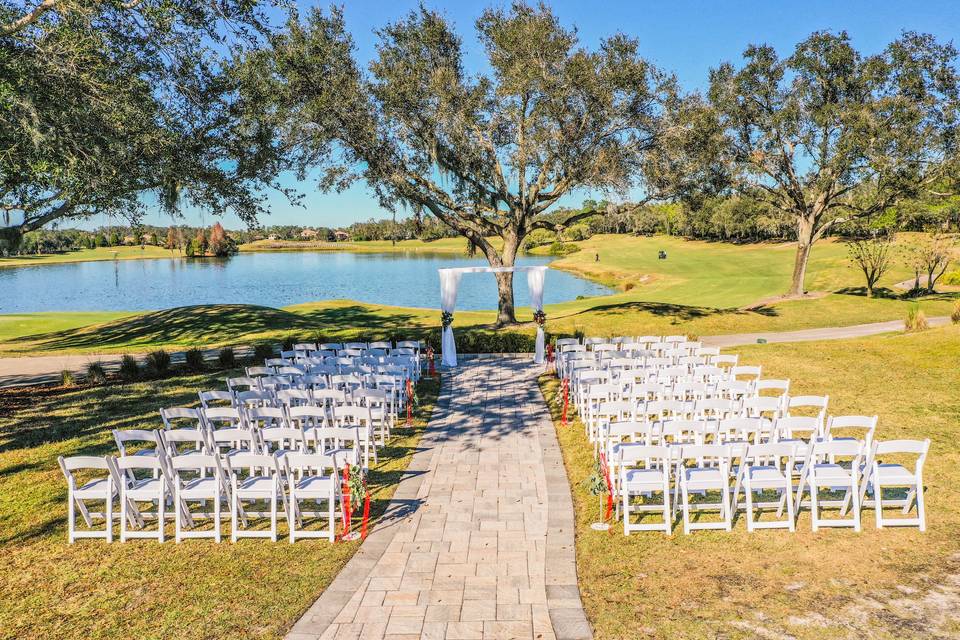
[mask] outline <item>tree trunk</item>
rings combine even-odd
[[[512,272],[495,273],[498,289],[498,312],[496,325],[500,327],[516,323],[514,301],[513,276]],[[507,231],[503,237],[504,244],[500,260],[501,264],[493,266],[513,267],[521,238],[514,231]]]
[[[806,216],[798,219],[797,228],[797,249],[790,290],[787,293],[788,296],[801,296],[804,292],[804,286],[805,274],[813,242],[813,220]]]

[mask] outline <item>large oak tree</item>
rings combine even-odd
[[[906,198],[914,198],[937,189],[955,167],[957,154],[958,96],[957,53],[952,45],[939,43],[931,36],[906,32],[879,54],[866,56],[854,50],[846,33],[816,32],[798,45],[791,56],[781,59],[770,45],[747,47],[741,67],[726,62],[710,73],[709,101],[725,139],[715,170],[726,175],[733,190],[773,206],[795,218],[798,245],[789,295],[802,295],[807,264],[812,245],[839,222],[876,214]]]
[[[122,215],[135,220],[154,199],[172,210],[185,202],[219,213],[230,209],[249,222],[265,211],[262,192],[273,184],[281,164],[270,116],[239,94],[234,58],[263,40],[269,28],[256,0],[219,0],[215,2],[188,0],[39,0],[35,3],[0,1],[0,252],[16,247],[23,233],[49,224],[101,213]]]
[[[486,9],[475,25],[489,68],[485,73],[470,73],[464,66],[462,41],[442,15],[422,7],[379,31],[376,56],[365,70],[356,59],[355,48],[339,10],[313,11],[303,20],[292,20],[286,33],[272,40],[273,50],[250,60],[249,90],[265,100],[269,95],[289,117],[286,138],[297,145],[300,172],[323,166],[321,189],[343,188],[356,180],[364,181],[388,210],[404,207],[439,219],[467,238],[494,267],[513,266],[524,237],[535,229],[556,229],[607,210],[588,210],[557,220],[546,214],[564,196],[583,189],[622,193],[639,184],[651,199],[675,188],[678,174],[695,180],[680,155],[663,151],[692,145],[696,129],[671,124],[687,108],[673,80],[640,57],[636,40],[614,34],[593,50],[580,45],[575,32],[563,27],[547,7],[514,3],[508,10]],[[497,273],[499,324],[515,322],[512,272]]]

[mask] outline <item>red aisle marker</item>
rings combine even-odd
[[[344,516],[343,530],[340,537],[341,541],[345,535],[349,533],[351,525],[351,511],[349,483],[349,465],[344,467],[343,478],[343,495],[345,518]]]
[[[413,393],[413,386],[412,381],[408,379],[407,382],[407,413],[406,426],[409,427],[412,425],[412,415]]]
[[[601,453],[600,458],[601,468],[604,476],[608,491],[607,499],[606,512],[603,520],[607,520],[611,517],[613,508],[613,491],[609,469],[605,456],[605,454]]]
[[[428,373],[431,378],[436,376],[435,364],[434,359],[434,352],[432,347],[428,347],[426,352],[428,361]]]
[[[367,531],[369,519],[370,503],[370,494],[369,490],[366,490],[365,493],[364,505],[362,523],[360,539],[365,539],[367,535]]]

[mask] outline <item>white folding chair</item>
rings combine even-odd
[[[334,408],[334,422],[337,427],[355,427],[359,435],[363,458],[362,463],[365,470],[369,467],[369,462],[371,450],[376,463],[378,459],[375,436],[373,430],[371,413],[369,407],[345,405]]]
[[[211,408],[215,406],[233,406],[235,399],[233,392],[229,391],[213,390],[199,392],[199,398],[203,409]],[[214,403],[225,403],[225,405],[218,405]]]
[[[822,527],[852,527],[857,531],[861,530],[860,475],[863,445],[859,441],[847,440],[820,440],[812,442],[808,448],[806,459],[800,472],[800,480],[797,490],[796,505],[798,509],[803,505],[802,498],[805,489],[809,490],[813,532]],[[835,492],[844,491],[844,497],[840,500],[825,500],[820,497],[821,490]],[[821,508],[839,508],[840,518],[825,519],[820,515]],[[848,519],[843,517],[852,501],[852,516]],[[846,460],[849,464],[842,464]]]
[[[676,462],[676,482],[674,501],[674,511],[682,506],[684,533],[699,529],[722,529],[730,531],[732,527],[732,516],[729,487],[731,450],[729,445],[709,444],[685,444],[672,448]],[[691,511],[718,511],[722,520],[707,522],[693,521],[690,516]],[[701,502],[692,503],[690,498],[693,493],[701,493],[705,499]],[[718,502],[708,502],[709,492],[716,492],[720,493]]]
[[[750,533],[759,528],[788,528],[791,532],[795,531],[795,511],[793,497],[793,469],[796,459],[796,444],[791,442],[777,442],[773,443],[750,444],[742,454],[733,495],[732,503],[734,514],[739,509],[738,497],[741,486],[745,494],[745,506],[747,517],[747,528]],[[758,521],[756,512],[776,507],[778,520],[768,521]],[[760,497],[763,491],[776,491],[779,497],[776,501],[755,501],[755,493]],[[787,512],[787,521],[781,520],[785,507]]]
[[[236,453],[225,465],[226,471],[230,478],[230,486],[231,542],[236,542],[239,537],[260,538],[268,537],[275,542],[277,538],[278,502],[286,514],[287,510],[282,488],[280,471],[275,456],[263,453]],[[270,517],[270,527],[268,531],[247,529],[248,519]],[[243,507],[243,501],[257,502],[266,500],[269,511],[254,511]],[[249,468],[249,475],[242,475],[240,468]],[[246,517],[240,518],[242,512]]]
[[[178,544],[185,538],[213,538],[218,544],[221,540],[221,501],[230,495],[222,465],[219,456],[213,455],[188,455],[169,458],[169,464],[173,474],[175,504],[184,506],[175,510],[175,539]],[[204,506],[208,500],[213,503],[213,514],[190,512],[188,506],[190,501],[200,501]],[[213,529],[209,531],[194,530],[195,518],[212,517]],[[211,474],[207,476],[207,470],[212,470]],[[191,527],[189,531],[184,527]]]
[[[339,472],[336,456],[330,455],[289,452],[283,458],[282,463],[286,472],[286,478],[289,494],[289,506],[286,512],[288,523],[290,544],[294,543],[297,538],[326,538],[332,543],[335,538],[337,503],[340,502],[341,517],[344,519]],[[304,521],[307,517],[327,520],[327,528],[322,530],[308,530],[304,528]],[[305,500],[315,502],[319,508],[326,500],[326,510],[305,511],[300,502]]]
[[[925,520],[924,489],[922,471],[929,449],[930,440],[901,440],[875,441],[873,448],[872,463],[869,470],[869,476],[864,479],[872,490],[877,529],[887,526],[918,526],[920,531],[926,531]],[[917,513],[916,518],[892,518],[883,516],[883,507],[901,507],[903,516],[909,514],[915,501]],[[883,460],[882,456],[916,456],[912,470],[905,464]],[[884,488],[907,490],[906,498],[883,499]]]
[[[662,531],[669,535],[672,527],[673,514],[670,503],[670,451],[668,447],[638,444],[624,444],[619,447],[618,467],[619,471],[619,489],[623,513],[624,535],[629,535],[631,531],[654,530]],[[660,524],[643,522],[643,514],[649,512],[660,512],[663,520]],[[645,500],[660,492],[663,500],[659,503],[650,503]],[[640,518],[638,522],[631,522],[631,513],[639,514]],[[631,498],[644,498],[643,504],[636,504]]]
[[[112,543],[113,507],[113,500],[122,481],[108,459],[103,457],[88,456],[60,457],[58,462],[68,484],[68,541],[71,545],[78,538],[101,538]],[[79,486],[75,474],[80,470],[86,474],[92,471],[103,472]],[[89,511],[86,501],[104,502],[104,510],[100,512]],[[76,530],[76,511],[80,513],[89,530]],[[105,521],[105,528],[101,530],[93,530],[95,518]]]
[[[120,483],[120,541],[124,542],[129,538],[144,538],[157,539],[161,544],[164,540],[164,530],[166,521],[165,506],[170,493],[170,485],[168,479],[168,468],[162,452],[158,455],[150,456],[122,456],[113,458],[113,465],[128,478]],[[156,519],[157,527],[155,531],[143,530],[128,530],[127,523],[131,516],[139,523],[144,523],[151,516]],[[156,503],[156,512],[151,514],[140,510],[138,502]],[[148,471],[148,477],[136,477],[137,470]]]

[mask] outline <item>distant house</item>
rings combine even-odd
[[[346,232],[341,230],[335,230],[334,233],[334,237],[336,241],[345,241],[350,239],[350,235]]]
[[[143,236],[141,242],[146,245],[156,245],[156,236],[152,233],[148,233]]]
[[[320,235],[317,231],[313,229],[306,228],[301,231],[299,235],[301,239],[306,240],[315,240]]]
[[[276,234],[270,234],[267,239],[271,241],[276,241],[278,238]]]
[[[124,245],[128,245],[128,246],[136,244],[136,237],[132,235],[128,235],[123,238],[122,242]]]

